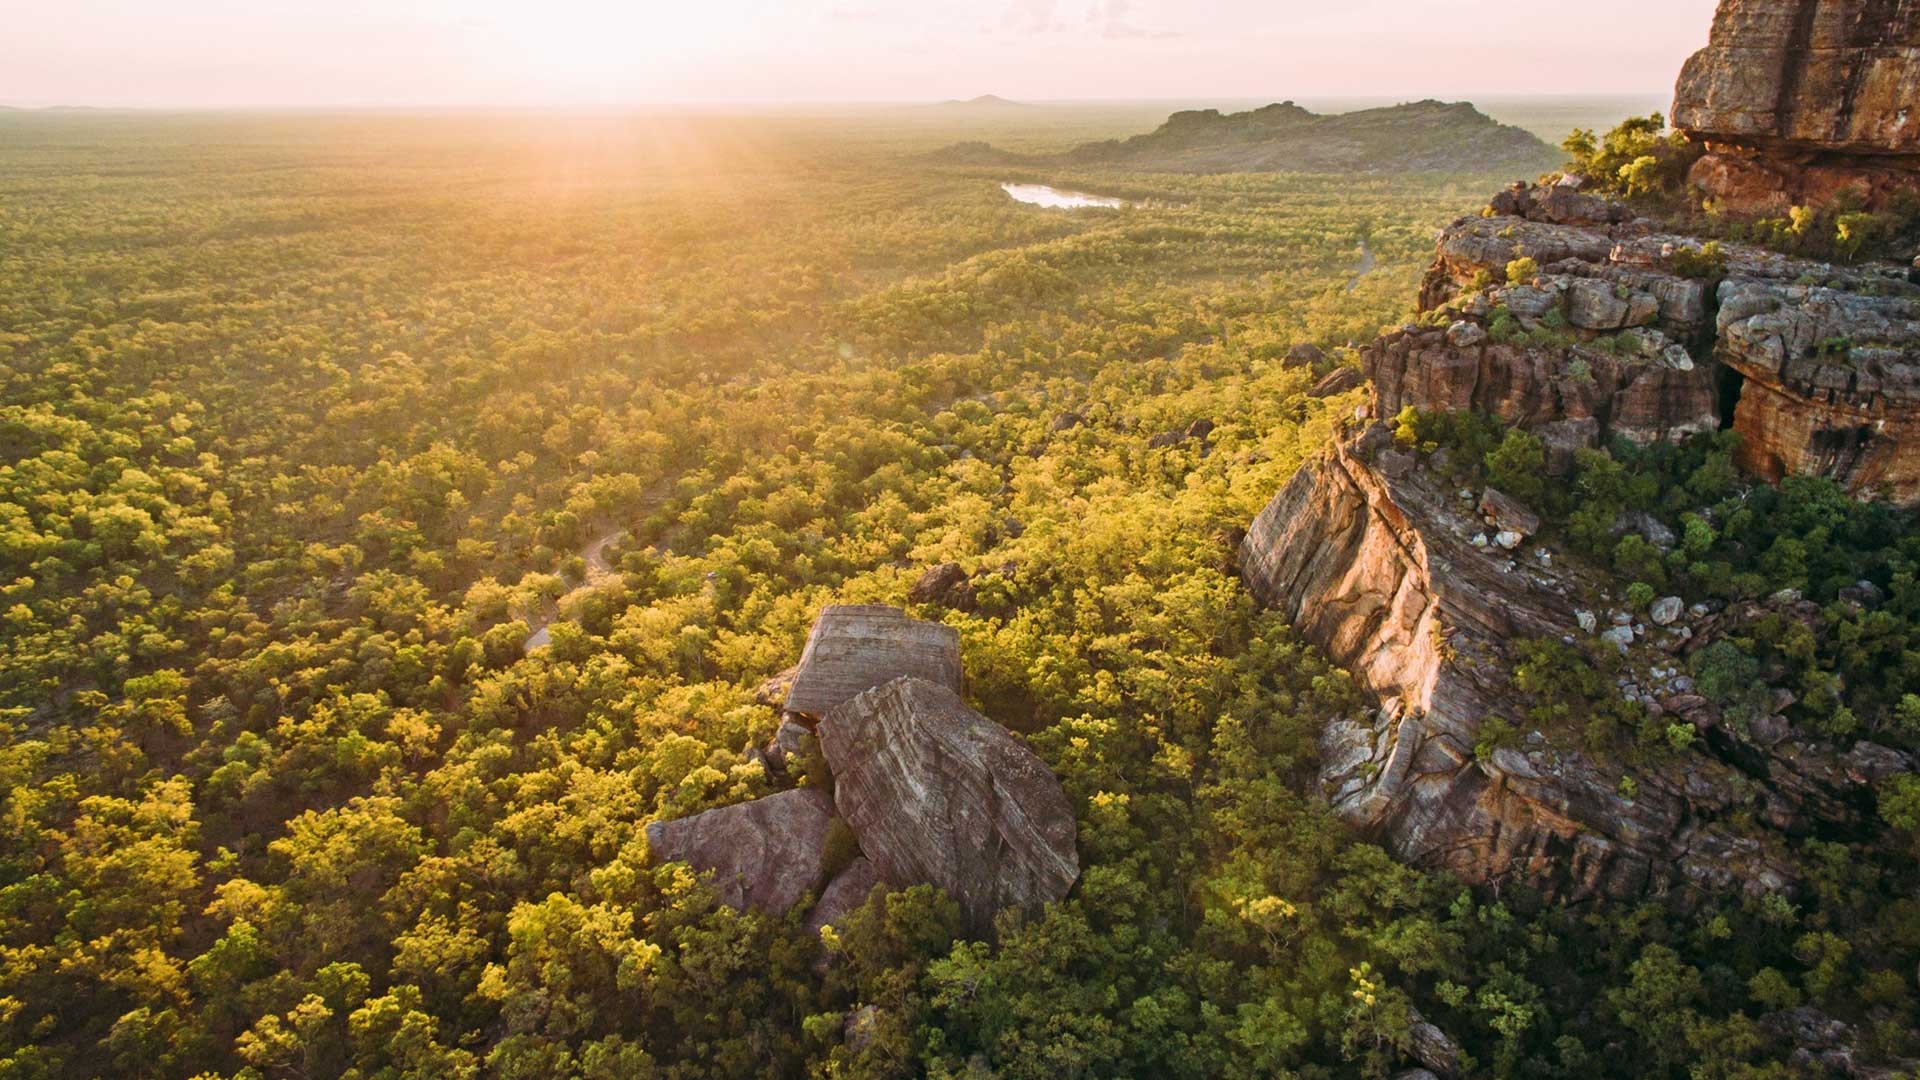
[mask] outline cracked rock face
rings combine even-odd
[[[1852,268],[1792,258],[1742,244],[1723,244],[1724,274],[1710,280],[1680,273],[1688,253],[1699,262],[1699,242],[1652,231],[1646,222],[1593,209],[1548,211],[1538,188],[1520,184],[1496,198],[1495,205],[1533,216],[1464,217],[1444,230],[1422,292],[1422,310],[1441,312],[1448,326],[1408,326],[1386,335],[1362,353],[1376,395],[1374,416],[1393,417],[1402,407],[1480,411],[1540,435],[1556,471],[1569,466],[1574,451],[1619,438],[1641,444],[1683,438],[1731,425],[1743,436],[1738,462],[1751,473],[1775,481],[1792,474],[1832,478],[1853,494],[1905,503],[1920,501],[1920,286],[1880,267]],[[1506,282],[1507,265],[1520,258],[1534,259],[1539,273],[1527,282]]]
[[[1792,205],[1828,205],[1845,193],[1867,206],[1882,204],[1899,192],[1920,189],[1920,64],[1920,3],[1913,0],[1722,0],[1707,46],[1686,62],[1676,88],[1673,123],[1710,149],[1689,177],[1696,186],[1734,212],[1780,214]]]
[[[818,719],[862,692],[903,676],[913,676],[960,692],[963,676],[957,631],[945,625],[912,619],[899,609],[883,605],[831,605],[823,609],[814,624],[784,703],[786,710]]]
[[[653,855],[660,860],[686,862],[696,870],[711,872],[713,885],[723,902],[739,910],[751,909],[772,914],[784,913],[818,885],[825,871],[825,843],[834,813],[833,801],[820,789],[801,788],[675,820],[650,823],[645,831]]]
[[[1738,461],[1748,471],[1774,482],[1787,475],[1828,475],[1856,494],[1906,503],[1920,498],[1920,362],[1920,295],[1865,295],[1819,285],[1731,279],[1721,286],[1716,358],[1745,380],[1733,427],[1743,436]]]
[[[896,888],[926,881],[944,888],[959,904],[969,931],[982,937],[991,933],[994,916],[1007,906],[1033,910],[1064,897],[1078,875],[1073,809],[1058,779],[1042,761],[1004,729],[973,712],[950,687],[907,676],[859,695],[822,718],[818,734],[835,779],[835,803],[860,838],[861,848],[883,881]]]
[[[1907,0],[1723,0],[1716,14],[1708,46],[1688,59],[1677,82],[1673,121],[1677,128],[1711,141],[1758,148],[1859,154],[1920,156],[1920,115],[1912,107],[1920,98],[1920,4]]]
[[[1521,880],[1562,899],[1636,896],[1686,882],[1714,889],[1767,890],[1786,886],[1792,866],[1769,838],[1744,835],[1718,822],[1742,783],[1729,767],[1706,757],[1675,773],[1637,774],[1633,795],[1622,794],[1620,767],[1598,763],[1572,742],[1537,740],[1476,756],[1481,721],[1492,715],[1523,723],[1525,706],[1511,684],[1512,644],[1524,638],[1563,638],[1579,624],[1573,599],[1598,586],[1569,560],[1516,560],[1475,548],[1469,538],[1482,527],[1473,505],[1450,496],[1421,468],[1390,476],[1370,464],[1392,441],[1381,425],[1301,470],[1254,522],[1242,550],[1248,588],[1355,675],[1383,704],[1366,722],[1337,720],[1324,729],[1322,783],[1336,811],[1415,864],[1450,870],[1472,882]]]

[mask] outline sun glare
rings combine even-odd
[[[612,93],[660,86],[688,70],[699,60],[743,40],[744,14],[725,4],[620,3],[615,0],[568,0],[531,7],[508,0],[494,0],[466,15],[486,46],[474,62],[519,72],[549,85]]]

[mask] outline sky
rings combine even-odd
[[[1714,0],[1614,0],[1604,5],[1516,5],[1507,0],[532,0],[0,0],[0,105],[134,107],[574,105],[924,101],[992,94],[1024,100],[1330,97],[1469,98],[1478,95],[1658,93],[1670,90],[1684,57],[1705,43]]]

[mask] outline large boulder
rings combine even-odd
[[[957,630],[941,624],[912,619],[898,608],[882,605],[830,605],[822,610],[811,632],[784,703],[786,710],[818,719],[860,693],[903,676],[910,676],[949,688],[957,694],[961,690],[963,675]]]
[[[739,910],[749,909],[781,915],[819,885],[826,872],[826,842],[835,811],[831,798],[819,788],[801,788],[671,821],[653,822],[644,830],[653,855],[662,860],[682,862],[712,875],[712,883],[723,902]]]
[[[818,730],[824,752],[834,776],[836,805],[860,838],[862,851],[890,887],[935,883],[957,900],[970,933],[990,935],[995,915],[1009,906],[1032,910],[1063,898],[1078,876],[1073,809],[1060,783],[1044,763],[1006,731],[971,710],[950,685],[905,676],[860,694],[823,717]]]

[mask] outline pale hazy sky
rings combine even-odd
[[[0,104],[130,106],[581,104],[931,100],[991,93],[1027,99],[1365,96],[1454,98],[1499,94],[1647,93],[1669,90],[1684,57],[1705,42],[1714,0],[1613,0],[1601,5],[1517,4],[1504,0],[675,0],[0,0]]]

